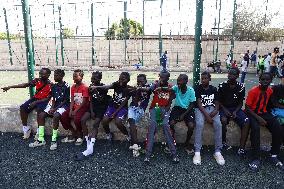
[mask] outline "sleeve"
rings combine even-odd
[[[193,88],[191,88],[190,93],[191,93],[190,96],[190,102],[195,102],[196,101],[196,97],[195,92]]]
[[[218,93],[217,88],[212,86],[212,88],[214,96],[214,100],[219,101],[219,97]]]
[[[37,82],[38,82],[38,80],[40,79],[36,78],[31,81],[29,83],[30,86],[35,87]]]
[[[178,91],[178,86],[176,85],[175,84],[172,88],[172,90],[173,90],[176,95]]]
[[[87,86],[84,86],[82,92],[83,97],[89,97],[89,91]]]
[[[221,100],[225,98],[223,98],[224,92],[224,85],[223,87],[224,83],[220,83],[218,87],[218,91],[217,91],[219,100],[222,104],[223,101]]]
[[[150,87],[151,92],[153,92],[157,87],[157,82],[155,82],[151,84]]]
[[[195,95],[196,99],[201,98],[200,90],[198,86],[193,90],[195,91]]]

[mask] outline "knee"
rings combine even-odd
[[[118,118],[115,119],[115,124],[119,126],[122,124],[122,120]]]

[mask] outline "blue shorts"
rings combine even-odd
[[[248,117],[242,109],[241,109],[237,111],[236,114],[236,118],[232,120],[234,121],[242,128],[245,124],[246,123],[249,121]],[[226,117],[226,116],[223,110],[222,109],[221,107],[219,113],[221,119],[222,121],[222,117]],[[231,113],[237,108],[227,108],[227,110]],[[229,117],[227,117],[228,123],[229,121]]]
[[[141,119],[144,114],[144,109],[143,109],[139,107],[134,106],[130,106],[128,110],[128,119],[133,119],[135,122],[136,125]]]
[[[127,108],[124,107],[120,109],[118,113],[117,113],[115,117],[120,119],[124,119],[127,115]],[[116,108],[110,105],[110,107],[109,105],[104,115],[105,116],[110,118],[112,115],[116,110]]]
[[[47,106],[49,101],[45,101],[45,102],[38,103],[32,108],[29,107],[31,103],[39,99],[32,98],[28,100],[25,103],[20,106],[20,108],[24,110],[26,113],[30,113],[31,112],[35,109],[37,112],[41,112],[45,110],[46,106]]]

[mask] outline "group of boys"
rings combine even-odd
[[[28,83],[10,86],[2,88],[5,92],[11,88],[22,88],[30,86],[36,86],[36,94],[19,108],[23,126],[24,139],[29,139],[31,132],[31,127],[27,125],[28,115],[34,108],[37,112],[38,130],[33,143],[29,144],[31,148],[45,145],[44,130],[46,117],[53,117],[53,124],[52,139],[50,150],[57,150],[57,144],[59,120],[64,129],[71,131],[71,135],[65,138],[60,142],[73,143],[80,145],[86,140],[86,150],[77,154],[74,160],[83,160],[92,155],[97,137],[99,124],[103,126],[108,140],[113,140],[114,136],[109,127],[109,123],[113,120],[118,128],[131,143],[129,149],[133,150],[133,157],[139,156],[141,147],[138,143],[137,134],[137,125],[147,109],[151,94],[153,94],[153,98],[149,108],[150,120],[145,148],[146,152],[144,162],[149,163],[151,158],[156,133],[158,128],[162,128],[173,162],[178,164],[179,160],[177,155],[175,139],[175,124],[183,120],[188,128],[185,144],[185,149],[188,154],[193,154],[193,162],[196,166],[201,164],[202,135],[205,121],[213,125],[215,146],[214,158],[219,165],[225,165],[225,160],[221,153],[221,149],[230,149],[226,142],[226,127],[230,120],[234,121],[241,127],[241,134],[240,145],[237,153],[242,157],[246,155],[245,146],[250,131],[253,159],[248,166],[256,172],[260,166],[260,126],[265,126],[272,134],[271,162],[284,171],[284,167],[278,157],[283,139],[284,82],[284,78],[281,85],[275,86],[272,90],[269,86],[273,78],[270,73],[262,73],[259,78],[259,85],[252,88],[248,93],[244,111],[242,108],[245,97],[245,86],[237,81],[240,71],[236,68],[230,68],[228,75],[228,80],[219,84],[218,89],[210,84],[211,76],[208,72],[201,73],[201,83],[194,89],[188,85],[188,77],[185,73],[178,76],[176,85],[169,84],[170,73],[164,70],[159,73],[159,79],[151,84],[147,84],[146,74],[138,74],[136,87],[129,86],[130,76],[129,72],[121,72],[118,80],[109,85],[101,84],[102,72],[97,71],[92,73],[91,83],[89,87],[82,82],[84,75],[83,71],[78,69],[74,71],[73,76],[74,83],[71,88],[63,79],[65,75],[64,71],[60,69],[54,70],[54,79],[55,83],[51,83],[48,78],[52,72],[47,68],[42,68],[39,73],[39,77]],[[127,118],[130,126],[130,134],[123,122]],[[91,130],[88,130],[86,122],[92,118]],[[194,147],[189,142],[194,131]],[[113,89],[113,97],[108,95],[109,89]],[[75,129],[71,124],[72,119],[74,121]],[[175,102],[172,108],[172,102],[175,98]],[[131,98],[131,104],[127,103]]]

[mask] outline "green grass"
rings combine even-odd
[[[5,93],[1,90],[0,95],[0,105],[19,105],[29,98],[28,88],[24,89],[11,89]],[[0,71],[1,78],[0,87],[22,83],[28,82],[27,71]],[[158,78],[158,72],[149,72],[134,71],[130,72],[131,76],[130,85],[136,85],[136,76],[140,73],[145,73],[147,76],[148,83],[150,83]],[[103,71],[103,77],[102,82],[106,84],[110,84],[118,79],[120,71]],[[212,74],[212,79],[211,84],[217,87],[219,83],[226,80],[228,74]],[[246,78],[247,78],[246,87],[247,91],[253,86],[258,83],[258,78],[253,74],[248,74]],[[72,76],[73,71],[66,71],[65,81],[67,81],[70,85],[73,83]],[[89,85],[90,84],[91,72],[85,71],[84,82]],[[176,79],[181,72],[172,72],[170,82],[176,83]],[[188,73],[184,72],[188,75],[190,80],[189,85],[192,85],[192,73]],[[53,73],[50,78],[53,82]],[[38,76],[38,72],[36,72],[36,77]],[[113,92],[111,90],[110,94]]]

